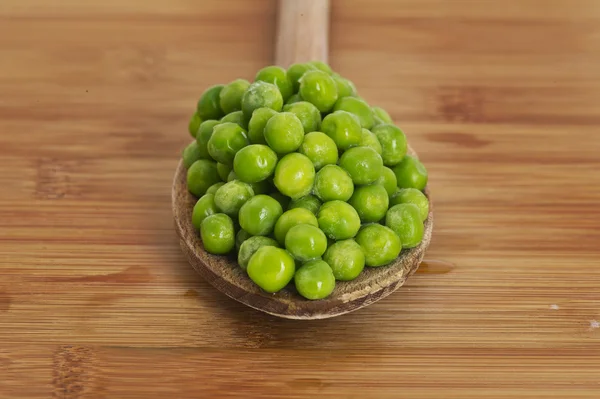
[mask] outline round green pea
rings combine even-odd
[[[204,219],[201,224],[200,229],[202,243],[206,251],[212,254],[221,255],[229,253],[235,247],[235,233],[232,219],[228,216],[222,213],[218,213],[209,216]]]
[[[190,119],[188,126],[188,130],[190,134],[193,138],[195,138],[199,127],[202,122],[202,119],[198,116],[197,112],[195,112]]]
[[[233,170],[231,170],[227,178],[227,182],[230,182],[234,180],[237,180],[237,176]]]
[[[255,144],[244,147],[235,154],[233,168],[238,179],[247,183],[254,183],[262,181],[266,179],[272,175],[275,169],[277,162],[277,156],[273,150],[266,145]]]
[[[217,163],[217,171],[219,176],[223,182],[225,182],[229,181],[228,178],[229,174],[233,171],[233,169],[232,165],[220,163]]]
[[[302,197],[309,194],[312,190],[315,178],[315,170],[313,165],[309,158],[299,153],[291,153],[283,157],[278,163],[275,170],[275,174],[274,183],[277,189],[284,195],[294,199]]]
[[[236,180],[232,180],[221,187],[216,191],[214,200],[220,211],[236,219],[241,208],[254,194],[252,188],[249,184]]]
[[[413,188],[407,188],[403,189],[400,189],[391,197],[390,202],[390,206],[409,203],[416,205],[419,209],[422,221],[425,221],[427,219],[429,212],[429,202],[425,194],[417,189]]]
[[[283,112],[275,115],[270,118],[267,123],[264,130],[264,136],[267,143],[277,154],[282,155],[295,151],[301,144],[304,138],[304,129],[300,120],[294,113],[288,112]]]
[[[335,200],[323,204],[320,209],[318,215],[318,221],[320,229],[330,238],[337,240],[342,240],[354,237],[360,229],[360,219],[358,214],[354,208],[346,202]]]
[[[383,171],[383,161],[381,156],[376,151],[369,147],[355,147],[344,152],[340,158],[339,165],[345,170],[346,170],[356,185],[364,185],[373,183],[379,178]]]
[[[251,234],[240,228],[236,235],[235,244],[237,250],[239,251],[239,248],[240,250],[242,244],[252,236]]]
[[[316,170],[319,170],[326,165],[332,164],[336,164],[338,160],[338,149],[332,138],[321,132],[315,131],[317,132],[311,132],[305,135],[303,141],[298,150],[298,152],[308,157],[312,162]]]
[[[400,129],[394,125],[388,124],[382,124],[374,127],[372,131],[376,136],[382,147],[382,155],[384,166],[394,166],[401,162],[407,151],[407,143],[405,134]]]
[[[374,223],[366,226],[359,231],[356,237],[356,241],[361,247],[365,256],[365,265],[373,267],[387,265],[397,258],[402,248],[401,242],[396,233],[387,227]]]
[[[242,108],[241,105],[243,95],[250,85],[249,81],[242,79],[237,79],[224,86],[220,93],[219,98],[219,103],[222,110],[225,114],[228,114],[237,111],[241,111]]]
[[[220,99],[220,94],[224,86],[222,85],[216,85],[212,86],[205,90],[198,102],[197,107],[197,113],[199,117],[203,120],[214,119],[220,119],[223,115],[223,111],[221,108],[219,103]]]
[[[249,139],[252,144],[267,144],[264,135],[264,129],[267,123],[271,117],[278,113],[270,108],[259,108],[254,110],[251,118],[248,125],[248,133]]]
[[[332,138],[338,148],[342,150],[346,150],[352,147],[359,145],[362,137],[362,129],[357,119],[351,113],[344,111],[336,111],[326,116],[322,121],[321,130],[323,132]]]
[[[282,209],[287,209],[290,202],[290,198],[277,191],[276,191],[269,194],[272,198],[278,201],[282,207]]]
[[[256,251],[262,247],[266,246],[279,247],[278,243],[270,237],[258,236],[251,236],[241,243],[239,248],[238,259],[238,263],[240,267],[244,270],[246,270],[251,257]]]
[[[278,66],[268,66],[258,71],[255,77],[255,81],[262,81],[276,85],[281,93],[282,97],[284,101],[288,99],[294,92],[292,82],[287,75],[286,70]]]
[[[335,81],[326,73],[319,70],[308,71],[301,77],[299,91],[301,97],[306,101],[310,102],[318,108],[320,112],[329,112],[333,107],[338,98],[337,87]]]
[[[274,229],[274,235],[276,240],[283,245],[285,242],[285,238],[289,230],[294,226],[301,224],[309,224],[318,227],[318,222],[316,216],[309,210],[302,208],[294,208],[283,213],[276,223]]]
[[[247,272],[252,281],[265,291],[270,293],[274,293],[280,291],[293,279],[295,271],[295,262],[292,256],[285,250],[271,246],[261,246],[250,258],[247,268]]]
[[[384,218],[389,205],[389,197],[385,188],[382,185],[375,184],[371,185],[357,187],[349,201],[349,204],[355,208],[360,218],[363,223],[376,222]]]
[[[355,97],[357,92],[356,88],[352,82],[342,77],[338,74],[332,74],[332,77],[336,84],[337,89],[338,93],[338,100],[344,97]]]
[[[219,188],[225,184],[224,182],[219,182],[212,185],[207,189],[206,194],[212,194],[214,195]],[[218,164],[217,166],[217,171],[218,169]]]
[[[412,248],[417,246],[422,241],[424,232],[424,227],[420,211],[416,204],[409,203],[395,205],[389,209],[386,215],[385,222],[386,226],[393,230],[399,237],[403,248]]]
[[[233,162],[235,154],[241,149],[249,144],[245,130],[235,123],[228,122],[214,126],[213,133],[207,145],[208,151],[211,157],[218,162],[228,164],[234,163]]]
[[[200,159],[191,165],[187,172],[187,186],[189,191],[194,195],[199,198],[204,195],[210,186],[220,181],[217,171],[216,164],[215,162],[203,159]]]
[[[290,202],[289,209],[303,208],[308,210],[315,215],[317,214],[321,205],[321,201],[314,195],[309,194],[309,195],[299,198]]]
[[[393,124],[393,121],[390,115],[383,108],[379,107],[372,107],[372,111],[375,118],[376,122],[380,122],[376,124]]]
[[[289,98],[285,103],[286,105],[290,105],[299,102],[304,101],[298,93],[297,93],[293,95],[289,97]]]
[[[193,163],[202,158],[196,141],[192,141],[182,152],[183,165],[188,169]]]
[[[283,104],[283,99],[278,87],[270,83],[258,81],[251,84],[242,97],[242,110],[247,120],[250,120],[254,110],[265,107],[270,108],[278,112],[281,111]]]
[[[241,227],[253,236],[265,236],[272,233],[277,221],[283,213],[282,207],[278,201],[267,195],[256,195],[243,204],[239,212],[239,222]]]
[[[375,150],[378,154],[382,155],[382,147],[379,141],[375,135],[370,131],[364,128],[363,128],[361,132],[361,138],[359,146],[369,147]]]
[[[311,132],[319,130],[321,123],[321,114],[317,108],[312,104],[308,102],[304,101],[300,101],[292,104],[286,105],[282,108],[284,112],[290,112],[296,115],[301,122],[303,126],[304,132],[305,134]]]
[[[207,217],[214,214],[219,213],[219,209],[216,206],[214,200],[214,195],[207,193],[198,200],[195,205],[193,209],[192,216],[192,224],[196,229],[200,230],[202,221]]]
[[[293,88],[293,92],[298,92],[300,84],[299,81],[302,76],[308,71],[317,69],[313,65],[306,63],[295,63],[288,68],[287,73],[288,78],[292,84]]]
[[[196,140],[198,145],[198,149],[202,159],[211,159],[210,155],[208,151],[208,143],[213,133],[214,127],[221,123],[216,120],[206,120],[200,124],[196,136]]]
[[[349,112],[355,115],[359,120],[362,127],[367,129],[371,129],[375,123],[373,113],[369,105],[365,101],[355,97],[345,97],[339,98],[334,107],[334,111],[340,111],[340,110]]]
[[[416,158],[406,155],[399,164],[392,168],[396,176],[397,182],[399,188],[414,188],[420,190],[424,189],[428,180],[428,173],[424,165]]]
[[[294,281],[298,293],[308,300],[317,300],[326,298],[332,293],[335,288],[335,278],[331,269],[327,263],[321,260],[313,260],[305,264],[296,271]]]
[[[314,193],[318,198],[324,202],[336,200],[343,201],[348,201],[351,197],[354,191],[354,187],[351,176],[349,175],[347,171],[336,165],[327,165],[317,172],[315,179]]]
[[[309,224],[299,224],[290,228],[285,237],[285,247],[292,255],[296,259],[302,262],[308,261],[313,259],[320,258],[325,252],[327,248],[327,239],[324,233],[316,226]]]
[[[243,111],[235,111],[233,112],[228,114],[223,117],[220,121],[220,123],[225,123],[229,122],[238,124],[238,125],[244,129],[248,128],[247,127],[247,124],[244,116],[242,112]]]
[[[388,194],[390,198],[397,192],[397,182],[396,177],[394,173],[391,169],[387,167],[383,167],[382,173],[375,183],[383,186]]]
[[[333,72],[330,66],[326,63],[322,61],[314,60],[316,61],[311,61],[307,63],[312,66],[318,70],[322,71],[330,75],[333,73]]]
[[[361,246],[353,239],[344,240],[338,241],[331,245],[324,254],[323,259],[331,268],[336,280],[345,281],[350,281],[358,277],[364,268],[365,264],[365,257]]]

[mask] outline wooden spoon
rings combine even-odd
[[[204,249],[198,233],[192,225],[192,211],[197,199],[187,190],[186,177],[187,171],[181,161],[175,175],[172,190],[172,203],[175,222],[182,250],[189,262],[210,284],[230,297],[248,306],[275,316],[292,319],[321,319],[341,315],[367,306],[387,296],[403,285],[407,278],[416,271],[430,242],[433,225],[433,207],[427,187],[424,191],[430,201],[430,211],[425,224],[424,236],[420,245],[409,250],[403,250],[399,257],[390,265],[374,268],[366,267],[356,280],[348,282],[337,282],[334,292],[328,297],[322,300],[311,301],[303,298],[298,294],[292,284],[276,294],[268,294],[255,285],[238,265],[234,256],[218,256],[207,253]],[[287,66],[294,62],[303,62],[313,60],[326,60],[327,52],[329,2],[325,0],[280,0],[277,47],[277,65]],[[413,150],[409,147],[409,153],[416,156]]]

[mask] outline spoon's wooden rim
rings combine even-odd
[[[172,190],[172,205],[176,228],[182,250],[187,259],[194,269],[213,286],[231,298],[250,307],[275,316],[292,319],[322,319],[341,315],[367,306],[387,296],[399,288],[417,270],[430,243],[433,227],[433,208],[428,187],[424,191],[430,202],[428,217],[424,223],[424,234],[422,242],[417,247],[402,251],[398,258],[391,264],[377,268],[366,267],[357,279],[347,282],[337,282],[334,292],[327,298],[315,301],[306,300],[298,294],[292,284],[276,294],[270,294],[263,291],[249,279],[247,275],[237,264],[235,257],[218,256],[207,253],[204,249],[199,234],[192,225],[192,212],[196,199],[187,189],[187,171],[181,160],[175,174]],[[416,156],[410,147],[409,153]]]

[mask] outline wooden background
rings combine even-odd
[[[332,6],[331,65],[356,83],[363,98],[388,109],[428,167],[436,209],[434,237],[427,259],[440,261],[425,265],[401,290],[373,306],[339,318],[310,322],[280,320],[245,308],[215,291],[192,271],[181,254],[174,231],[170,206],[171,179],[181,150],[188,142],[187,120],[206,85],[249,77],[273,59],[276,2],[259,0],[105,0],[99,3],[76,0],[1,0],[0,5],[0,398],[301,398],[600,398],[600,3],[596,0],[510,0],[506,1],[388,0],[336,0]]]

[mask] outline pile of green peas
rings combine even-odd
[[[237,253],[238,264],[259,287],[269,293],[278,292],[293,281],[299,294],[310,300],[324,299],[331,294],[337,281],[350,281],[358,277],[365,267],[379,267],[392,263],[403,249],[415,248],[422,240],[430,203],[423,192],[428,180],[427,170],[419,160],[407,154],[406,137],[382,108],[372,107],[358,95],[354,84],[333,71],[326,63],[314,62],[294,64],[286,70],[278,66],[268,66],[257,72],[253,83],[239,78],[225,85],[215,85],[205,90],[189,123],[189,132],[196,139],[183,150],[183,162],[187,170],[187,188],[197,199],[192,216],[192,223],[199,232],[205,250],[211,254],[224,255]]]

